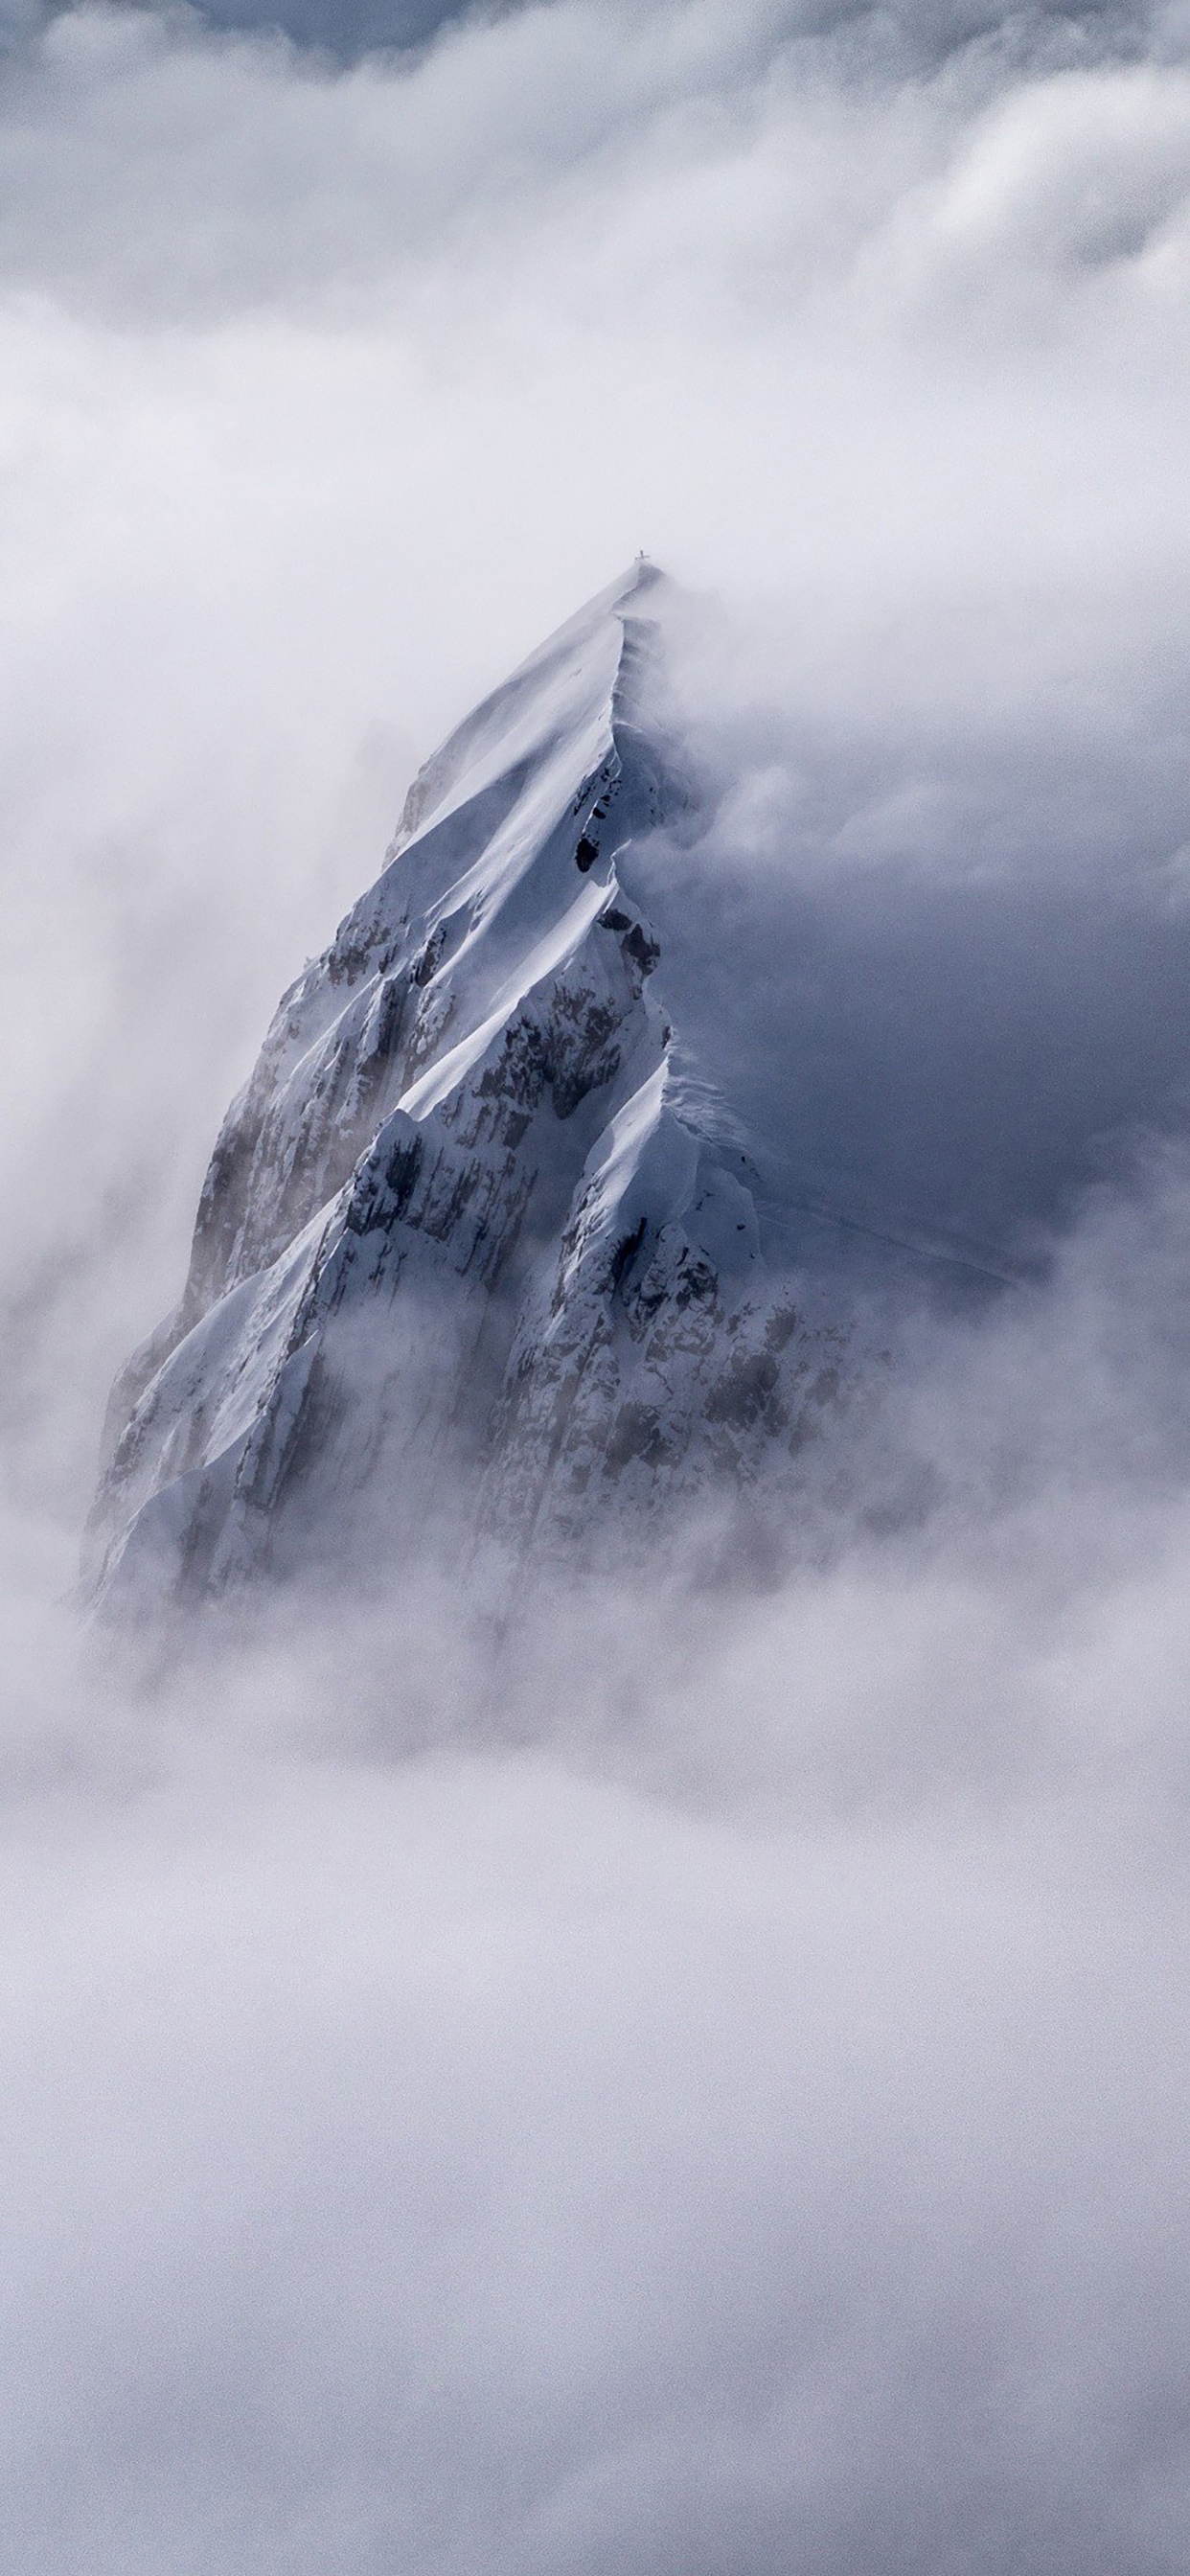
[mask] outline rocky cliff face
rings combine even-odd
[[[514,1549],[677,1508],[718,1476],[746,1486],[764,1472],[795,1473],[798,1449],[835,1400],[841,1337],[777,1294],[761,1255],[747,1152],[675,1077],[663,955],[633,891],[633,853],[682,798],[646,714],[663,578],[643,562],[545,645],[453,735],[415,781],[382,874],[282,1000],[250,1081],[225,1118],[202,1193],[186,1287],[179,1308],[126,1370],[112,1397],[109,1458],[94,1517],[99,1596],[124,1602],[193,1596],[359,1554],[395,1558],[421,1539],[469,1548],[481,1534]]]

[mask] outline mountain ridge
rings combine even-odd
[[[674,1030],[655,986],[660,946],[632,887],[632,852],[686,795],[646,709],[666,578],[641,559],[483,700],[417,774],[380,875],[284,994],[252,1074],[227,1113],[203,1187],[183,1300],[118,1381],[94,1528],[99,1597],[201,1597],[262,1573],[296,1574],[341,1535],[349,1559],[421,1541],[431,1520],[480,1525],[516,1546],[687,1499],[719,1475],[746,1482],[767,1452],[796,1453],[814,1406],[833,1402],[843,1336],[764,1288],[748,1153],[673,1075]]]

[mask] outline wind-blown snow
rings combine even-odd
[[[795,1457],[838,1390],[839,1326],[807,1322],[764,1272],[748,1154],[689,1081],[675,1086],[657,939],[633,891],[635,853],[684,799],[645,713],[662,576],[642,558],[537,652],[458,729],[416,778],[382,874],[283,999],[249,1084],[230,1109],[207,1173],[183,1301],[124,1375],[113,1398],[112,1451],[97,1510],[102,1593],[198,1593],[362,1545],[364,1524],[388,1552],[426,1534],[460,1471],[469,1479],[468,1531],[561,1533],[697,1492],[725,1473],[736,1485]]]

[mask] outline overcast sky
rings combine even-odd
[[[5,2499],[21,2576],[379,2576],[397,2566],[436,2576],[1089,2576],[1185,2576],[1188,2265],[1177,2220],[1185,2104],[1186,1085],[1190,18],[1185,7],[816,9],[779,0],[565,0],[498,13],[286,8],[38,11],[8,0],[0,94],[0,649],[3,1440],[4,1801]],[[870,1526],[756,1601],[560,1594],[495,1692],[502,1748],[476,1735],[493,1677],[458,1602],[428,1593],[130,1683],[81,1643],[68,1598],[110,1373],[178,1292],[201,1170],[282,986],[375,872],[413,770],[476,697],[644,546],[704,605],[675,643],[676,723],[708,799],[698,836],[650,862],[693,1045],[798,1169],[1048,1264],[1028,1295],[921,1333],[883,1438],[854,1457]],[[894,1450],[917,1498],[911,1535],[874,1537]]]
[[[267,0],[205,0],[192,13],[214,27],[280,28],[301,43],[311,43],[340,56],[372,49],[418,46],[451,22],[492,20],[526,4],[526,0],[456,0],[456,5],[443,5],[443,0],[348,0],[337,8],[316,0],[285,0],[285,5],[269,6]],[[975,37],[998,30],[1008,14],[991,0],[960,0],[951,8],[936,0],[899,0],[899,5],[878,15],[925,62],[962,49]],[[1040,5],[1011,14],[1025,36],[1049,19],[1061,26],[1090,30],[1095,39],[1118,50],[1143,45],[1154,14],[1144,5],[1120,6],[1118,0],[1088,0],[1085,6],[1057,6],[1057,0],[1042,0]],[[748,13],[749,27],[761,36],[855,28],[878,14],[862,0],[771,0]],[[14,28],[33,29],[59,11],[32,0],[9,0],[4,15]],[[633,15],[639,20],[667,15],[667,0],[642,0]],[[559,5],[559,0],[536,0],[537,8]]]

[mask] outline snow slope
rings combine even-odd
[[[698,1084],[675,1081],[663,957],[634,890],[634,856],[683,795],[647,713],[665,579],[643,559],[552,638],[460,726],[416,778],[381,875],[283,998],[250,1081],[227,1113],[203,1190],[180,1307],[129,1365],[112,1395],[108,1462],[93,1517],[98,1595],[123,1602],[203,1595],[259,1575],[397,1556],[427,1539],[563,1542],[609,1519],[670,1510],[721,1474],[746,1484],[777,1456],[788,1465],[835,1398],[843,1334],[777,1295],[761,1258],[750,1161],[723,1118],[698,1108]]]

